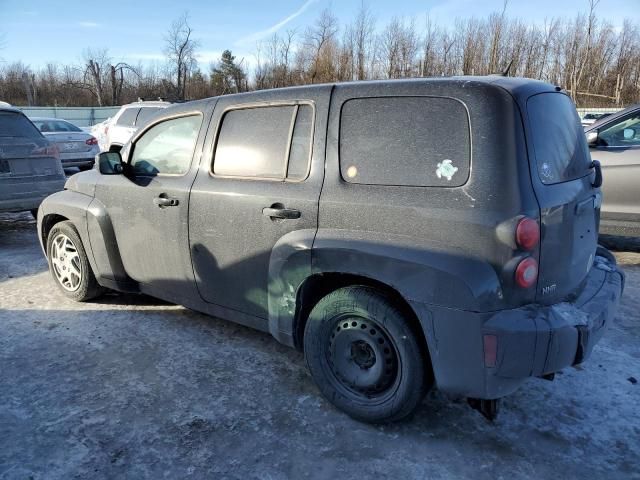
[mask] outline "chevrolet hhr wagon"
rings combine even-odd
[[[528,377],[545,377],[586,359],[614,316],[625,283],[612,255],[597,244],[602,178],[598,162],[593,162],[574,105],[560,88],[532,80],[497,77],[463,77],[308,86],[224,96],[167,107],[139,130],[122,151],[99,154],[99,169],[71,176],[64,191],[47,197],[38,213],[38,231],[55,282],[65,295],[80,302],[92,299],[107,289],[144,293],[271,333],[280,342],[302,350],[314,381],[329,401],[356,419],[375,422],[397,420],[411,413],[431,387],[467,398],[488,417],[495,415],[498,399],[516,390]]]

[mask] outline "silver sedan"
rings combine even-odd
[[[59,148],[61,163],[64,168],[71,167],[78,167],[82,170],[87,170],[93,168],[95,156],[100,151],[97,139],[90,134],[85,132],[75,125],[65,120],[54,118],[33,117],[31,120],[47,139],[56,144]]]

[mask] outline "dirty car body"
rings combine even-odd
[[[141,292],[271,333],[279,342],[303,349],[314,378],[327,398],[358,419],[378,421],[403,417],[420,402],[414,395],[411,408],[379,410],[394,395],[410,396],[413,385],[423,393],[432,384],[446,392],[489,401],[508,395],[531,376],[545,376],[585,360],[615,314],[624,282],[611,254],[597,245],[600,193],[579,119],[569,98],[552,85],[530,80],[493,77],[465,77],[444,79],[353,83],[281,89],[220,97],[169,107],[130,141],[119,154],[101,154],[101,169],[72,176],[64,192],[50,196],[41,208],[37,226],[45,252],[54,225],[64,221],[74,224],[98,284],[115,290]],[[324,327],[349,309],[348,319]],[[540,125],[550,111],[557,124]],[[325,336],[316,347],[313,335]]]

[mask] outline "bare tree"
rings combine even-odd
[[[178,100],[185,100],[185,95],[186,85],[189,73],[197,64],[195,54],[199,44],[197,40],[193,38],[193,30],[189,24],[188,19],[188,13],[186,12],[172,22],[172,23],[164,38],[165,42],[165,54],[170,64],[175,82],[175,94]]]

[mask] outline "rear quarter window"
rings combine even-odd
[[[530,97],[527,102],[527,108],[536,166],[541,181],[545,184],[555,184],[580,178],[590,173],[591,160],[585,134],[575,107],[570,98],[562,93],[543,93]]]
[[[140,110],[139,108],[126,108],[117,120],[116,125],[129,127],[133,126],[137,116]]]
[[[349,100],[342,105],[340,126],[340,166],[342,178],[349,183],[364,184],[439,187],[456,187],[465,184],[469,176],[471,157],[471,147],[469,119],[465,106],[455,99],[442,97],[380,97]]]

